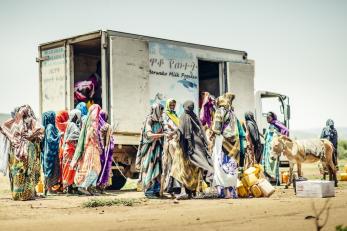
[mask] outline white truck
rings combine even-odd
[[[279,108],[284,116],[284,121],[288,126],[289,116],[289,104],[284,99],[289,98],[278,94],[263,92],[255,96],[254,87],[254,62],[248,59],[247,52],[181,42],[108,30],[106,31],[99,31],[54,41],[39,45],[37,61],[39,65],[40,90],[40,112],[51,110],[70,110],[75,107],[74,96],[74,82],[85,80],[96,71],[97,62],[101,63],[101,88],[100,95],[102,108],[109,113],[110,122],[113,126],[116,145],[114,153],[113,189],[119,189],[124,185],[127,177],[134,178],[138,176],[134,164],[143,121],[149,111],[150,104],[156,101],[163,101],[170,97],[177,100],[177,112],[181,115],[183,102],[188,99],[195,101],[197,109],[200,91],[208,91],[216,97],[228,91],[233,92],[236,96],[234,103],[237,116],[243,120],[245,111],[254,111],[261,128],[265,128],[262,106],[262,100],[269,97],[279,99],[282,104]]]

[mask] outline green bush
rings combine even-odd
[[[339,140],[338,145],[338,151],[337,149],[339,159],[347,159],[347,140]]]
[[[336,231],[347,231],[347,226],[339,225],[337,226],[336,227]]]

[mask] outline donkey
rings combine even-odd
[[[293,176],[293,172],[294,164],[297,164],[298,174],[299,177],[302,177],[301,164],[304,163],[314,163],[320,161],[324,169],[327,169],[329,173],[329,180],[335,180],[335,187],[337,187],[336,167],[333,162],[333,152],[334,148],[331,142],[326,139],[318,139],[298,140],[294,140],[282,135],[280,135],[273,138],[270,157],[274,159],[278,158],[282,153],[287,157],[290,162],[290,171],[289,180],[286,186],[287,189],[292,182]]]

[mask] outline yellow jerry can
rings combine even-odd
[[[341,173],[340,176],[340,180],[343,181],[347,181],[347,173]]]
[[[257,198],[258,198],[262,196],[262,192],[258,185],[253,185],[250,189],[253,196]]]

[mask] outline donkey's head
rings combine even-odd
[[[281,135],[275,135],[273,138],[271,145],[270,158],[273,160],[277,159],[284,151],[287,148],[285,147],[290,147],[292,144],[292,140],[289,138],[285,136]]]

